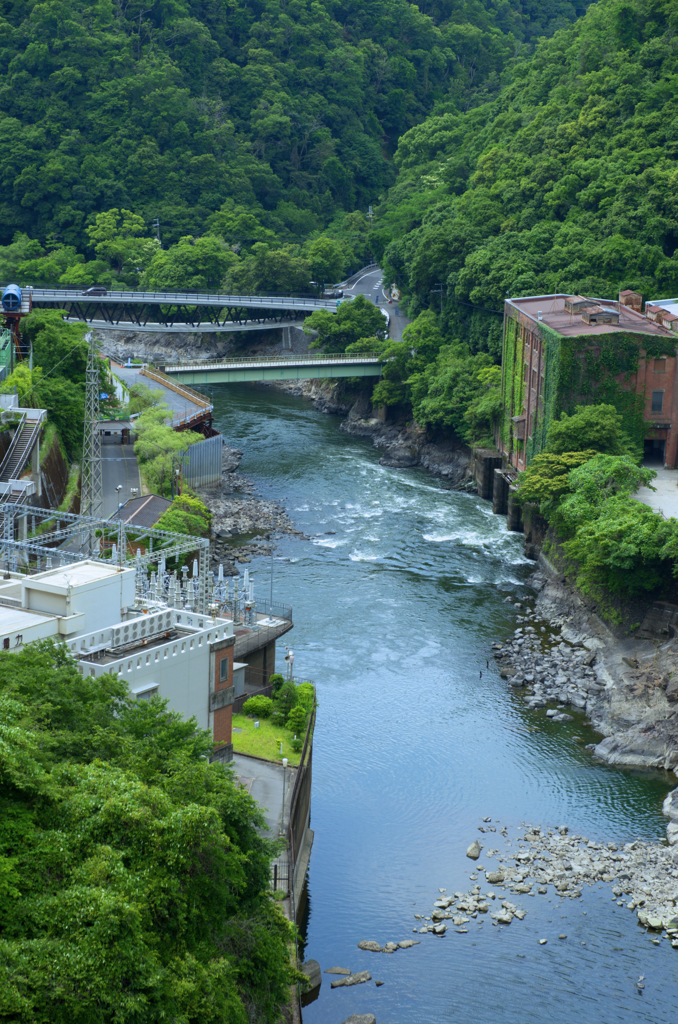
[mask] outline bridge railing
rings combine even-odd
[[[246,306],[288,308],[306,308],[336,310],[336,300],[324,300],[319,298],[270,295],[233,294],[189,292],[107,291],[105,295],[87,295],[83,290],[34,288],[30,289],[34,303],[44,302],[113,303],[145,303],[190,306],[201,305]]]
[[[382,356],[374,352],[344,354],[346,353],[306,353],[302,354],[243,357],[230,357],[219,359],[192,360],[180,363],[165,364],[163,368],[165,373],[195,367],[206,370],[210,367],[272,365],[270,364],[294,365],[320,363],[325,364],[356,364],[368,362],[375,363],[384,361]]]
[[[145,363],[143,367],[140,371],[141,374],[159,383],[177,393],[194,404],[200,409],[212,411],[213,405],[206,396],[195,390],[183,384],[179,384],[172,378],[163,372],[149,367]]]

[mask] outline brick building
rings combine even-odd
[[[637,292],[621,292],[618,301],[559,294],[509,299],[505,301],[502,364],[503,413],[497,432],[497,447],[508,463],[518,470],[524,470],[532,457],[544,449],[549,423],[563,412],[572,413],[576,405],[606,403],[614,404],[623,416],[625,429],[634,437],[644,439],[646,456],[660,458],[666,466],[675,467],[678,457],[678,388],[676,380],[678,333],[678,300],[660,301],[646,307],[646,316],[640,311],[641,299]]]

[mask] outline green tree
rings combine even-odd
[[[203,435],[190,431],[176,431],[165,422],[169,415],[169,409],[164,402],[148,407],[134,423],[138,438],[133,448],[139,460],[140,470],[149,489],[161,495],[173,493],[185,456],[190,446],[204,440]]]
[[[174,497],[172,504],[160,518],[156,524],[158,529],[201,537],[209,537],[212,514],[202,501],[196,497],[185,493]]]
[[[346,264],[346,258],[344,250],[340,243],[331,238],[324,236],[320,236],[308,245],[307,254],[314,280],[322,285],[340,280]]]
[[[157,238],[141,237],[148,232],[143,218],[129,210],[114,208],[96,215],[93,225],[87,228],[87,234],[97,256],[110,264],[117,274],[127,280],[137,282],[140,276],[150,265],[160,250],[160,244]]]
[[[229,249],[221,239],[211,235],[206,235],[199,238],[184,236],[170,249],[157,251],[142,275],[140,282],[142,289],[160,291],[219,291],[229,270],[239,263],[237,255]]]
[[[320,347],[329,352],[343,352],[351,345],[363,339],[374,338],[383,339],[387,330],[386,321],[379,307],[371,303],[362,294],[350,301],[341,302],[335,315],[325,310],[318,310],[304,320],[304,333],[317,332],[318,338],[311,343],[311,347]]]
[[[600,404],[601,405],[577,406],[574,414],[570,416],[563,412],[560,419],[552,422],[548,430],[546,450],[555,454],[562,454],[568,452],[593,450],[612,455],[634,454],[632,442],[622,430],[622,417],[612,405]]]
[[[159,698],[137,703],[117,676],[83,677],[66,649],[50,641],[0,655],[0,928],[0,1016],[22,1022],[46,1018],[58,1024],[155,1021],[167,1015],[190,1024],[245,1024],[253,1015],[267,1024],[276,1022],[296,975],[288,956],[293,932],[267,892],[273,844],[260,837],[264,823],[260,810],[226,768],[209,763],[210,737],[192,720],[184,721]]]

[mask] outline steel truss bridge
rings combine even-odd
[[[318,353],[300,355],[261,357],[241,357],[167,364],[160,368],[164,373],[187,384],[197,385],[291,379],[333,378],[381,375],[384,358],[373,353],[332,354]]]
[[[311,298],[166,292],[109,291],[106,295],[88,295],[79,290],[32,288],[30,292],[33,308],[51,308],[65,310],[68,319],[84,321],[96,328],[141,331],[185,332],[190,331],[205,332],[255,330],[293,325],[316,310],[323,309],[336,314],[338,301]]]

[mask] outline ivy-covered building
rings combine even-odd
[[[660,456],[666,466],[675,467],[678,456],[678,385],[676,377],[678,335],[659,319],[651,319],[628,302],[624,292],[618,301],[559,294],[508,299],[505,303],[502,364],[502,414],[497,433],[497,447],[510,465],[522,472],[533,456],[544,450],[549,424],[563,412],[571,414],[577,405],[607,403],[614,405],[623,417],[626,433],[645,444],[646,453]]]

